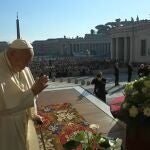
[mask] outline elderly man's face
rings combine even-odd
[[[141,64],[140,67],[141,68],[143,69],[144,68],[144,64]]]
[[[18,50],[14,52],[14,57],[13,55],[14,59],[13,65],[14,64],[13,66],[16,72],[20,72],[22,70],[27,66],[28,66],[31,61],[33,57],[33,52],[29,50],[19,50],[21,51]]]

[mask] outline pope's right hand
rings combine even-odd
[[[31,89],[35,96],[36,95],[38,94],[48,86],[48,82],[49,80],[48,76],[44,75],[42,76],[38,78],[37,78],[35,82],[31,88]]]

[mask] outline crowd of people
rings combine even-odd
[[[89,59],[81,58],[65,58],[61,59],[50,60],[33,61],[30,65],[30,67],[34,77],[43,75],[44,74],[45,74],[51,78],[69,77],[74,76],[72,77],[79,76],[90,76],[95,75],[95,73],[99,70],[110,69],[114,68],[115,84],[115,86],[119,85],[119,77],[120,69],[122,68],[126,68],[127,70],[128,79],[127,80],[129,83],[132,79],[132,76],[133,72],[137,71],[138,76],[145,76],[149,75],[150,65],[148,64],[136,64],[136,67],[129,63],[123,65],[118,62],[108,61],[101,61],[96,59],[92,59],[88,58]]]
[[[111,62],[102,61],[93,59],[77,58],[65,58],[63,59],[49,60],[45,61],[47,60],[36,62],[38,61],[33,61],[30,67],[34,76],[37,76],[41,74],[45,74],[49,76],[49,78],[53,78],[53,77],[57,78],[62,77],[79,76],[93,75],[95,70],[102,70],[106,68],[109,68],[111,64]]]

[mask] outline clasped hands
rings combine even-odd
[[[32,85],[31,89],[34,95],[37,95],[38,94],[48,86],[48,82],[49,80],[48,76],[44,75],[39,77],[34,81],[36,82]]]

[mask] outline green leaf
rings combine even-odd
[[[67,150],[76,149],[80,144],[80,142],[72,140],[69,141],[65,144],[63,146],[65,150]]]
[[[84,140],[86,137],[85,133],[83,132],[85,131],[81,131],[79,132],[70,139],[72,139],[76,141],[80,141],[79,142]]]
[[[87,131],[89,132],[83,131],[78,132],[75,136],[74,134],[73,138],[72,136],[71,139],[79,142],[83,141],[81,142],[85,143],[88,143],[89,140],[92,139],[93,136],[91,132]]]
[[[94,138],[95,138],[96,143],[100,143],[99,142],[102,137],[101,134],[96,134]]]

